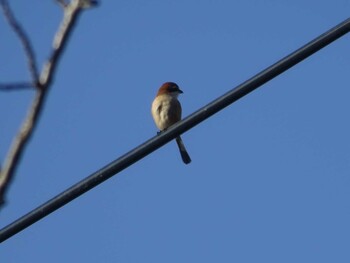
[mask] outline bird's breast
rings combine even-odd
[[[176,98],[171,97],[171,96],[162,95],[156,97],[152,104],[152,115],[154,119],[156,126],[162,131],[181,119],[181,106],[179,102]]]

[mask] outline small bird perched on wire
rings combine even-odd
[[[177,97],[184,92],[178,88],[178,84],[171,82],[166,82],[160,87],[156,96],[152,104],[151,112],[156,125],[162,132],[181,119],[182,110],[181,105]],[[188,164],[192,161],[188,153],[180,136],[177,136],[176,140],[182,159],[185,164]]]

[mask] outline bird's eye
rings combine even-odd
[[[174,92],[178,91],[178,87],[176,86],[171,86],[169,90],[172,92]]]

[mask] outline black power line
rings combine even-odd
[[[200,109],[159,135],[152,138],[86,178],[66,190],[12,223],[0,230],[0,242],[2,242],[43,218],[96,186],[154,151],[175,138],[179,135],[187,131],[239,99],[256,89],[260,86],[282,73],[350,31],[350,17],[348,19],[326,32],[302,47],[261,72],[246,81],[230,91]]]

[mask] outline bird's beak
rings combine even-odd
[[[180,90],[178,90],[181,95],[183,93],[183,91],[179,89]]]

